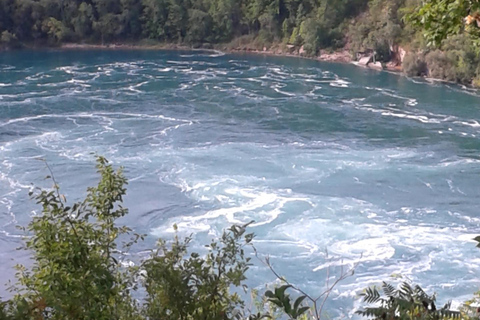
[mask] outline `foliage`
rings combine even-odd
[[[0,47],[16,47],[26,43],[57,45],[67,41],[104,43],[146,40],[185,44],[195,47],[210,47],[219,43],[229,43],[229,48],[240,49],[288,48],[289,52],[301,52],[308,56],[315,56],[323,49],[334,50],[342,47],[351,50],[353,54],[360,52],[375,54],[375,60],[385,62],[399,58],[394,54],[399,45],[411,52],[403,69],[410,75],[427,75],[468,84],[480,84],[480,78],[475,50],[480,49],[480,2],[473,0],[246,0],[24,0],[0,0]],[[457,48],[448,49],[448,43],[463,39]],[[421,52],[422,59],[413,58],[416,52]]]
[[[327,268],[327,275],[325,281],[325,290],[317,295],[315,296],[309,294],[297,286],[288,281],[286,278],[278,274],[271,263],[269,257],[262,259],[258,256],[258,252],[255,250],[256,256],[264,263],[283,285],[279,287],[275,287],[273,291],[269,290],[264,294],[268,302],[278,307],[280,311],[291,319],[305,319],[320,320],[323,315],[323,309],[328,298],[339,282],[340,282],[353,275],[356,267],[356,264],[349,268],[346,268],[342,265],[337,273],[333,275],[330,274],[330,267]],[[291,289],[299,294],[299,295],[291,305],[290,295],[285,293],[287,289]],[[325,253],[328,260],[328,252]],[[309,311],[307,315],[305,311]],[[307,302],[306,305],[302,302]]]
[[[53,41],[55,42],[59,42],[67,38],[68,36],[69,31],[61,22],[56,19],[52,17],[49,18],[43,21],[42,26],[42,31],[48,34],[49,38]]]
[[[24,248],[32,252],[33,264],[31,269],[21,265],[17,266],[17,284],[10,288],[15,294],[14,298],[0,304],[0,319],[49,319],[53,320],[122,319],[230,319],[243,317],[244,303],[237,292],[231,291],[232,287],[244,287],[245,273],[250,265],[250,258],[245,255],[244,247],[252,242],[253,234],[246,233],[247,225],[229,227],[218,240],[213,240],[208,246],[206,256],[194,252],[187,256],[191,236],[181,240],[176,235],[172,244],[160,239],[157,246],[150,256],[137,267],[124,267],[131,263],[125,259],[127,251],[139,240],[143,240],[144,236],[136,234],[121,246],[117,243],[132,231],[128,227],[117,225],[118,220],[129,212],[122,204],[127,182],[120,167],[116,172],[104,157],[97,157],[97,168],[101,178],[97,186],[89,188],[85,200],[68,205],[52,175],[48,177],[54,181],[52,190],[39,189],[31,194],[42,209],[23,230],[29,233]],[[146,297],[142,306],[132,296],[132,292],[137,289],[139,280],[145,289]],[[259,320],[264,315],[257,314]]]
[[[296,299],[292,305],[291,300],[289,295],[284,292],[293,286],[289,285],[284,285],[280,287],[275,288],[273,292],[270,290],[266,291],[265,295],[268,299],[268,301],[274,304],[284,311],[287,316],[292,319],[296,319],[310,309],[308,306],[302,306],[301,304],[303,300],[305,300],[306,296],[301,296]]]
[[[31,251],[33,264],[30,268],[21,265],[17,266],[17,283],[10,288],[14,295],[11,300],[0,302],[0,319],[13,320],[35,319],[62,320],[91,320],[202,319],[261,319],[268,316],[262,312],[249,314],[236,287],[246,290],[245,274],[251,264],[244,247],[251,245],[253,234],[245,232],[248,225],[234,225],[224,231],[220,238],[212,240],[206,247],[205,255],[187,251],[192,237],[181,239],[176,235],[171,243],[160,239],[157,246],[145,260],[136,266],[127,259],[129,249],[140,240],[144,240],[144,235],[134,234],[129,241],[125,241],[132,232],[128,227],[118,225],[118,220],[127,214],[128,210],[122,206],[127,184],[122,168],[115,171],[105,158],[97,156],[97,168],[100,178],[98,185],[87,189],[86,198],[69,206],[52,174],[46,178],[53,180],[53,188],[48,190],[35,189],[30,194],[42,208],[41,213],[35,214],[27,227],[21,229],[26,232],[25,249]],[[144,294],[143,304],[132,297],[141,284]]]
[[[409,52],[405,57],[402,64],[402,69],[404,73],[408,76],[420,76],[427,75],[428,73],[427,64],[426,64],[424,56],[422,54],[414,52]]]
[[[451,301],[447,302],[441,309],[437,308],[435,295],[429,295],[418,285],[412,285],[410,281],[405,281],[401,283],[396,288],[391,284],[384,281],[381,287],[382,294],[376,286],[367,288],[360,294],[364,302],[372,306],[356,311],[359,315],[377,320],[399,320],[424,319],[428,320],[455,319],[478,319],[478,315],[479,309],[476,305],[480,302],[480,292],[475,293],[474,297],[470,300],[465,302],[459,311],[451,310]],[[472,239],[477,242],[477,247],[480,247],[480,235]]]
[[[30,270],[21,265],[17,266],[17,274],[18,284],[11,289],[17,294],[7,307],[27,319],[112,319],[135,319],[134,315],[137,311],[137,305],[130,293],[132,278],[128,270],[121,267],[122,254],[119,254],[116,241],[119,236],[131,233],[128,227],[118,227],[115,221],[129,212],[121,204],[126,191],[125,186],[126,182],[121,169],[114,171],[105,158],[98,157],[96,166],[102,177],[97,187],[88,188],[87,198],[68,207],[65,197],[59,193],[59,186],[54,182],[53,190],[40,190],[36,193],[31,193],[42,208],[41,214],[35,215],[26,229],[30,234],[26,239],[25,248],[32,252],[33,264]],[[137,241],[142,236],[136,235],[124,248]]]
[[[356,312],[362,316],[380,320],[425,319],[453,319],[460,318],[460,312],[450,310],[450,303],[444,304],[446,305],[437,311],[435,295],[429,295],[418,285],[413,286],[407,282],[401,283],[397,289],[391,284],[384,281],[382,285],[383,297],[375,286],[365,289],[361,296],[363,297],[363,301],[369,304],[376,304],[376,306],[366,308]]]
[[[17,46],[17,40],[16,35],[11,33],[7,31],[3,31],[0,35],[0,44],[2,44],[6,46],[13,46],[13,47]]]
[[[213,240],[207,247],[208,252],[204,258],[197,253],[188,254],[187,248],[191,240],[190,236],[180,241],[177,235],[169,247],[164,240],[160,240],[157,249],[153,252],[152,256],[141,265],[146,274],[144,282],[147,294],[144,311],[144,315],[149,319],[231,319],[240,316],[245,304],[238,294],[229,290],[233,287],[247,287],[242,283],[246,279],[245,274],[250,265],[250,258],[246,257],[243,247],[250,244],[253,238],[253,234],[245,234],[247,225],[233,226],[224,232],[218,241]]]
[[[473,0],[428,0],[423,3],[416,12],[413,12],[406,17],[408,21],[423,29],[425,38],[427,39],[427,45],[431,47],[437,47],[449,36],[459,34],[464,32],[473,36],[477,41],[480,34],[480,2]]]
[[[428,73],[430,77],[463,83],[470,84],[473,78],[478,77],[480,70],[479,66],[480,60],[480,53],[479,49],[472,45],[471,38],[460,35],[458,36],[453,36],[443,42],[442,46],[442,50],[437,49],[429,52],[426,56],[426,61],[429,71]]]
[[[369,2],[369,10],[357,19],[355,24],[350,25],[349,33],[354,51],[376,51],[376,60],[387,61],[390,59],[390,51],[394,44],[399,44],[401,40],[403,24],[399,13],[399,9],[403,4],[403,0],[373,0]]]
[[[136,0],[61,0],[0,0],[0,32],[6,31],[17,36],[20,42],[41,41],[57,44],[63,41],[81,41],[108,42],[123,41],[142,37],[169,42],[182,42],[191,44],[228,42],[237,37],[248,35],[258,37],[260,42],[267,44],[280,39],[291,39],[299,46],[306,44],[312,54],[320,47],[336,46],[341,42],[342,34],[338,28],[344,20],[360,12],[369,0],[287,0],[283,1],[273,0]]]

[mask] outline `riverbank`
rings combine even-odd
[[[112,50],[200,50],[216,52],[258,54],[272,56],[294,57],[319,61],[324,62],[347,63],[352,63],[358,66],[381,71],[378,67],[372,67],[359,65],[354,59],[350,51],[346,49],[342,49],[335,51],[320,50],[320,54],[315,56],[306,55],[302,47],[297,47],[279,44],[273,45],[269,48],[265,47],[261,50],[257,49],[252,46],[234,46],[230,43],[226,44],[208,45],[190,46],[168,43],[140,43],[104,44],[91,44],[69,43],[63,44],[58,48],[69,50],[89,50],[93,49]],[[388,63],[384,65],[383,69],[391,72],[400,73],[402,72],[401,66],[397,64],[390,64]]]
[[[214,52],[251,54],[272,56],[289,57],[313,60],[323,62],[328,62],[352,64],[360,68],[389,72],[406,77],[400,61],[392,61],[382,64],[381,68],[378,64],[365,64],[355,60],[350,51],[345,48],[336,51],[320,50],[320,54],[315,56],[306,55],[302,47],[280,44],[275,44],[268,48],[258,49],[252,44],[242,45],[235,45],[234,42],[225,44],[207,44],[192,46],[170,43],[162,43],[149,41],[141,42],[129,43],[94,44],[76,43],[66,43],[54,48],[65,50],[90,50],[94,49],[107,50],[168,50],[193,51],[197,50]],[[426,75],[418,77],[435,84],[436,83],[461,84],[460,82],[451,81],[444,79],[432,77]],[[47,46],[24,46],[29,49],[52,48]],[[476,88],[475,86],[463,84],[467,87]]]
[[[58,48],[70,50],[85,50],[94,49],[117,50],[196,50],[219,51],[227,53],[250,53],[277,56],[285,56],[311,59],[321,61],[346,63],[350,63],[353,61],[353,57],[348,50],[341,50],[329,53],[329,52],[322,50],[319,56],[308,56],[304,54],[299,50],[290,52],[285,51],[278,46],[273,47],[268,49],[260,50],[249,47],[240,48],[238,47],[230,47],[224,44],[220,44],[213,46],[190,46],[174,44],[166,44],[162,43],[154,44],[144,44],[140,43],[134,44],[89,44],[67,43],[62,45]]]
[[[235,41],[228,43],[218,44],[189,45],[170,43],[163,43],[152,41],[138,41],[140,42],[122,43],[94,44],[84,43],[65,43],[58,46],[50,46],[43,44],[26,44],[19,48],[15,48],[10,50],[26,49],[43,49],[80,50],[177,50],[183,50],[187,51],[196,50],[230,53],[240,53],[273,56],[290,57],[306,59],[324,62],[344,63],[353,64],[359,67],[380,71],[386,71],[398,74],[403,74],[401,65],[397,63],[386,63],[381,67],[369,65],[363,65],[358,63],[347,48],[340,49],[335,51],[321,50],[319,54],[315,56],[307,55],[302,47],[297,47],[292,45],[288,45],[277,43],[259,50],[255,45],[251,43],[239,45]],[[10,49],[0,48],[0,52]]]
[[[220,44],[213,46],[190,46],[168,43],[128,43],[98,44],[66,43],[54,48],[65,50],[90,50],[94,49],[105,50],[175,50],[196,51],[194,50],[209,51],[215,53],[221,52],[226,53],[239,53],[270,56],[289,57],[313,60],[325,62],[352,64],[360,68],[363,68],[392,73],[399,75],[404,75],[401,65],[394,63],[386,63],[382,70],[374,67],[370,67],[362,65],[355,61],[349,51],[345,49],[331,52],[332,51],[321,50],[319,55],[315,56],[308,56],[301,53],[301,50],[288,52],[279,45],[273,47],[269,49],[260,50],[249,47],[230,47],[224,44]],[[451,81],[424,76],[423,79],[428,82],[433,83],[459,84]],[[47,48],[44,46],[27,46],[27,48],[32,49]]]

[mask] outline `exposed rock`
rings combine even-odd
[[[305,55],[305,53],[304,46],[302,45],[299,50],[298,53],[300,55]]]
[[[396,63],[397,65],[401,65],[406,55],[406,51],[401,47],[396,45],[392,45],[391,47],[390,45],[391,57],[391,61]]]
[[[360,58],[358,62],[358,65],[362,66],[366,66],[370,64],[373,60],[373,56],[366,56],[361,58]]]
[[[383,66],[382,63],[377,61],[378,62],[373,62],[368,64],[367,66],[370,68],[378,70],[383,70]]]
[[[356,59],[357,61],[365,57],[373,57],[374,53],[374,51],[372,50],[365,50],[367,51],[360,52],[356,52]]]
[[[392,71],[397,72],[401,72],[402,70],[402,66],[396,62],[393,61],[389,61],[391,62],[386,63],[386,69]]]
[[[402,64],[403,62],[403,61],[406,55],[406,50],[402,49],[404,48],[399,47],[398,50],[400,61]]]

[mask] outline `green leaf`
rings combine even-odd
[[[297,310],[299,311],[297,312],[298,316],[302,315],[303,314],[311,308],[308,307],[303,307]]]
[[[295,300],[293,308],[295,309],[293,310],[297,310],[298,309],[300,305],[306,297],[307,296],[301,296]]]
[[[475,246],[479,248],[480,248],[480,235],[476,237],[473,239],[473,240],[477,242],[479,243]]]
[[[269,298],[274,298],[276,297],[274,293],[270,290],[268,290],[265,292],[265,296]]]

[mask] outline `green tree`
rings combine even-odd
[[[137,304],[130,294],[132,279],[128,269],[121,268],[122,256],[118,253],[117,242],[118,237],[130,233],[130,228],[117,226],[116,221],[129,212],[121,204],[126,191],[125,186],[126,182],[121,169],[115,172],[105,158],[97,157],[97,169],[101,176],[98,186],[89,188],[86,199],[69,206],[55,181],[53,190],[40,190],[35,195],[35,199],[42,208],[42,212],[34,217],[26,229],[29,233],[24,247],[32,253],[33,264],[31,268],[19,265],[17,269],[18,284],[14,288],[16,295],[5,308],[21,319],[81,320],[94,319],[137,319]],[[132,241],[138,241],[138,234]]]
[[[7,31],[12,32],[13,28],[13,24],[12,17],[14,9],[14,0],[0,0],[0,31]]]
[[[166,35],[169,40],[174,41],[182,42],[186,34],[186,30],[188,23],[188,13],[187,9],[188,5],[186,0],[169,0],[168,10],[168,14],[167,19],[164,26]]]
[[[33,25],[37,22],[32,19],[32,0],[15,0],[14,6],[14,10],[12,12],[12,27],[11,32],[17,35],[20,40],[31,40],[32,38]]]
[[[17,46],[17,41],[18,43],[16,36],[8,31],[3,31],[0,35],[0,43],[8,47],[13,47]]]
[[[124,32],[127,37],[136,39],[141,33],[142,31],[141,15],[142,11],[142,6],[141,1],[135,0],[121,0],[121,16],[122,22],[124,26]]]
[[[53,42],[60,42],[66,38],[67,38],[69,31],[63,24],[62,22],[52,17],[45,19],[42,24],[42,31],[46,33]]]
[[[211,16],[207,13],[201,10],[195,9],[191,9],[188,14],[189,18],[187,37],[187,41],[191,43],[201,43],[207,41],[211,39],[210,31],[213,27],[213,22]]]
[[[429,0],[422,3],[418,9],[406,17],[408,21],[415,24],[424,30],[424,35],[427,40],[427,45],[432,47],[439,46],[448,36],[465,32],[471,35],[478,42],[480,34],[480,2],[473,0]]]
[[[112,41],[117,39],[122,36],[125,30],[125,25],[123,20],[120,0],[93,0],[96,11],[98,15],[98,19],[93,22],[93,29],[102,42],[102,43]]]
[[[169,9],[168,8],[168,0],[142,0],[143,7],[143,11],[141,16],[141,20],[143,24],[143,35],[149,38],[154,39],[163,40],[167,40],[167,36],[165,30],[165,25],[167,21]]]
[[[94,19],[93,12],[93,8],[91,4],[87,4],[86,2],[82,2],[78,8],[78,14],[72,19],[73,29],[75,33],[79,39],[85,39],[91,35],[92,29],[92,23]]]
[[[246,232],[247,224],[239,226],[235,225],[226,230],[220,238],[211,241],[203,255],[187,252],[191,237],[181,240],[177,235],[171,243],[160,239],[155,250],[138,266],[128,267],[127,252],[138,241],[143,239],[143,235],[133,234],[130,240],[119,245],[119,240],[127,240],[132,231],[127,227],[118,224],[118,220],[127,214],[128,210],[122,205],[127,183],[122,168],[115,171],[105,158],[97,156],[97,167],[100,178],[98,185],[87,189],[87,197],[69,206],[53,176],[46,177],[53,180],[53,188],[48,190],[38,189],[30,193],[41,207],[41,213],[36,214],[26,228],[25,248],[31,252],[33,263],[30,268],[21,265],[17,266],[17,282],[12,288],[14,298],[0,303],[0,319],[11,320],[39,319],[46,320],[113,320],[180,319],[190,320],[203,319],[260,319],[263,314],[249,316],[242,298],[232,287],[246,288],[244,281],[251,261],[245,248],[251,244],[254,235]],[[146,294],[143,305],[133,298],[131,292],[142,284]]]

